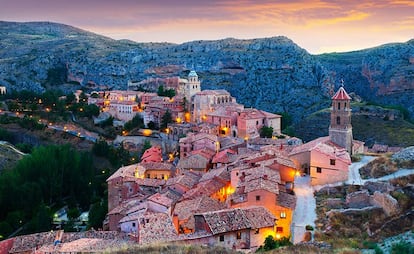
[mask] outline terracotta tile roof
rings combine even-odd
[[[249,207],[245,208],[241,208],[227,209],[223,210],[204,213],[195,216],[202,216],[205,220],[211,231],[213,235],[223,233],[245,229],[252,229],[275,226],[274,225],[276,219],[265,207]]]
[[[126,177],[134,177],[134,173],[137,171],[142,171],[143,169],[139,164],[139,163],[135,164],[134,164],[126,166],[120,168],[106,180],[108,182],[115,179],[119,177],[123,178]]]
[[[190,172],[185,172],[184,174],[177,176],[169,178],[166,183],[166,186],[169,187],[176,184],[179,184],[189,189],[190,189],[195,186],[198,182],[200,178],[200,176],[196,174],[194,174]]]
[[[161,205],[168,208],[174,203],[174,200],[167,196],[167,195],[159,193],[156,193],[148,198],[147,200]]]
[[[292,209],[292,210],[295,209],[296,203],[296,196],[282,191],[280,191],[278,196],[277,197],[277,203],[278,205]]]
[[[199,154],[206,158],[206,159],[211,160],[216,153],[216,152],[212,150],[207,148],[205,148],[201,149],[192,151],[191,152],[190,154],[194,155]]]
[[[241,171],[239,175],[240,180],[237,187],[237,193],[240,193],[240,190],[243,190],[243,193],[248,193],[257,190],[265,190],[275,194],[279,194],[279,190],[278,185],[281,181],[279,172],[268,168],[263,166],[258,167],[246,169]]]
[[[159,162],[150,162],[146,163],[141,163],[139,164],[147,170],[171,170],[173,166],[171,163]]]
[[[230,149],[227,149],[223,150],[214,155],[213,160],[212,158],[212,163],[229,163],[230,161],[230,154],[236,154],[236,152]]]
[[[115,214],[126,214],[127,211],[133,207],[138,205],[143,202],[141,198],[132,198],[134,199],[129,199],[123,202],[116,207],[112,209],[112,210],[108,212],[108,215]]]
[[[158,179],[142,178],[135,178],[134,176],[134,181],[135,183],[136,181],[137,185],[142,186],[156,187],[163,186],[166,184],[166,181],[162,179]]]
[[[351,100],[351,98],[347,93],[343,87],[341,86],[339,89],[332,98],[332,100]]]
[[[206,133],[198,133],[196,134],[190,133],[186,135],[188,136],[187,137],[181,138],[179,141],[180,143],[185,142],[191,142],[191,143],[196,141],[204,139],[208,139],[214,141],[215,143],[218,139],[219,138],[215,135],[210,134]]]
[[[202,195],[193,199],[185,200],[180,202],[175,205],[174,215],[177,215],[180,221],[186,220],[184,226],[191,229],[194,229],[194,218],[193,214],[197,213],[201,213],[225,209],[226,207],[225,203],[220,202],[214,199],[213,199],[206,195]]]
[[[167,214],[163,213],[157,213],[147,212],[145,215],[145,220],[139,221],[140,225],[139,236],[139,243],[142,244],[152,243],[167,242],[177,238],[178,235],[173,224],[171,218]]]
[[[145,151],[141,158],[141,161],[145,163],[148,162],[161,162],[162,160],[161,148],[157,146],[155,146],[150,148]]]
[[[180,169],[192,169],[190,168],[197,169],[206,169],[209,162],[209,159],[208,159],[203,156],[199,154],[194,154],[196,155],[190,155],[187,157],[180,159],[177,165],[177,168]]]
[[[209,171],[202,175],[201,180],[200,178],[199,182],[207,181],[211,180],[215,178],[218,178],[223,181],[230,181],[230,171],[226,169],[228,168],[226,166],[222,166],[222,167],[214,169],[209,170]]]
[[[213,179],[201,182],[196,186],[196,188],[191,189],[185,193],[184,194],[182,198],[183,200],[188,199],[193,199],[199,196],[206,195],[210,196],[211,195],[215,193],[227,185],[227,182],[225,182],[216,177]]]
[[[301,153],[305,152],[309,152],[313,150],[316,150],[330,157],[334,158],[339,159],[346,163],[351,164],[351,161],[349,153],[343,148],[330,141],[329,136],[325,137],[321,137],[309,142],[299,146],[295,147],[289,155],[290,156]]]

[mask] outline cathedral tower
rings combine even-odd
[[[189,73],[188,78],[188,83],[186,84],[185,95],[186,99],[190,102],[194,94],[201,91],[200,83],[197,73],[193,70]]]
[[[350,102],[351,98],[344,89],[343,84],[332,98],[331,119],[329,129],[329,136],[331,141],[340,146],[346,149],[351,156],[352,153],[352,146],[353,138],[351,120],[351,113]]]

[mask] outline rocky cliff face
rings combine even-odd
[[[287,38],[281,37],[247,40],[226,39],[215,41],[195,41],[182,44],[156,43],[137,43],[123,40],[117,41],[65,25],[50,23],[22,23],[0,22],[0,85],[4,85],[11,89],[29,89],[41,91],[47,87],[71,83],[61,88],[74,89],[82,86],[92,89],[126,89],[128,80],[139,81],[150,77],[187,76],[189,69],[195,69],[202,80],[202,89],[227,89],[240,103],[272,112],[286,112],[292,115],[295,122],[299,122],[304,116],[330,105],[329,99],[339,82],[343,78],[349,92],[354,91],[363,97],[374,101],[404,105],[414,112],[408,96],[400,96],[401,91],[411,94],[414,90],[412,81],[414,56],[413,42],[391,45],[363,51],[340,54],[311,55]]]

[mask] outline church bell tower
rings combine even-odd
[[[329,136],[331,141],[340,146],[346,149],[351,156],[352,154],[352,144],[353,138],[351,120],[351,110],[350,105],[351,97],[347,93],[344,88],[343,83],[339,89],[332,98],[331,119],[329,129]]]

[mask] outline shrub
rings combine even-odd
[[[314,230],[313,226],[309,225],[306,225],[305,228],[307,230],[313,231]]]
[[[412,254],[414,253],[414,249],[411,245],[411,244],[403,240],[399,242],[392,245],[391,252],[393,254]]]

